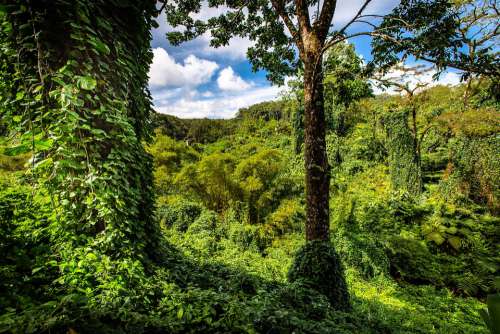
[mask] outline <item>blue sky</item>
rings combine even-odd
[[[154,55],[154,59],[150,72],[150,87],[153,97],[154,108],[159,112],[170,114],[183,118],[232,118],[239,109],[263,101],[275,99],[283,89],[272,85],[266,80],[264,71],[252,72],[251,67],[246,58],[246,50],[251,44],[250,40],[239,38],[232,39],[228,46],[216,49],[209,47],[210,35],[205,35],[176,47],[169,44],[165,36],[166,32],[173,30],[167,23],[164,16],[159,16],[158,21],[160,27],[152,31],[153,37],[152,44]],[[353,17],[364,1],[360,0],[339,0],[334,19],[334,25],[341,27]],[[373,0],[364,13],[382,15],[389,12],[398,4],[400,0]],[[356,50],[366,59],[370,59],[370,39],[366,37],[359,37],[350,41],[356,45]],[[195,14],[195,18],[204,19],[223,12],[224,8],[209,8],[205,5],[200,12]],[[455,73],[444,77],[444,81],[453,83],[458,80]],[[359,31],[364,28],[358,25],[352,27],[351,32]]]

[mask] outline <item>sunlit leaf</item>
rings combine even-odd
[[[83,89],[86,90],[93,90],[95,89],[97,85],[97,81],[93,78],[89,76],[83,76],[78,79],[78,86]]]

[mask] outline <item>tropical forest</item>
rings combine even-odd
[[[182,333],[349,334],[500,334],[500,3],[491,0],[0,0],[0,333],[101,334]]]

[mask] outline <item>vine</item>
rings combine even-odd
[[[421,193],[422,189],[422,176],[421,168],[416,149],[414,138],[408,124],[409,109],[395,110],[387,113],[383,120],[387,136],[387,143],[389,155],[389,164],[392,186],[394,190],[406,192],[412,195],[417,195]]]
[[[0,5],[0,76],[0,108],[2,116],[17,144],[5,152],[12,155],[32,152],[31,172],[36,178],[36,187],[46,190],[52,199],[54,215],[48,228],[50,252],[37,270],[56,273],[35,304],[55,300],[86,300],[90,314],[107,311],[113,306],[123,305],[125,296],[132,295],[139,302],[145,299],[140,288],[148,264],[158,261],[159,232],[153,218],[154,200],[152,185],[152,160],[142,144],[150,138],[151,97],[147,88],[149,63],[153,60],[150,46],[151,30],[156,9],[153,1],[81,0],[69,1],[59,0],[9,0]],[[40,316],[45,312],[35,311]]]

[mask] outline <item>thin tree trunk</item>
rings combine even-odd
[[[306,181],[306,199],[307,203],[306,226],[306,240],[310,241],[315,240],[328,240],[329,236],[329,199],[330,167],[328,163],[326,148],[326,141],[325,137],[326,133],[325,125],[324,102],[321,63],[314,69],[314,62],[305,63],[304,84],[305,128],[305,159]]]

